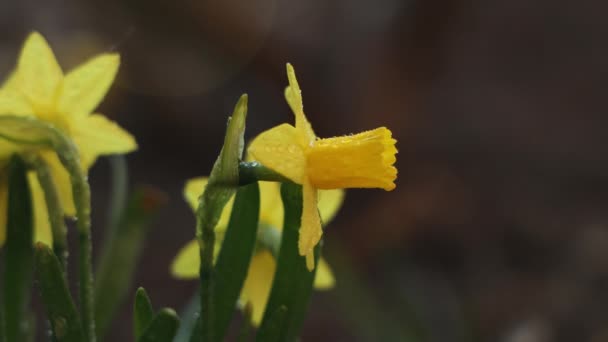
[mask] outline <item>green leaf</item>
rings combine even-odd
[[[158,314],[154,317],[141,336],[137,341],[140,342],[172,342],[179,326],[179,319],[174,310],[166,308],[160,310]]]
[[[271,292],[261,324],[262,327],[271,326],[276,312],[280,312],[282,306],[287,310],[280,333],[279,341],[292,341],[296,340],[302,325],[306,313],[308,302],[311,296],[316,268],[311,272],[307,270],[304,256],[299,256],[298,247],[298,241],[302,210],[302,186],[289,183],[282,183],[281,194],[285,210],[284,224],[276,271]],[[318,262],[321,243],[315,249],[315,258]],[[260,329],[257,337],[264,330]]]
[[[8,206],[7,213],[0,213],[0,215],[7,215],[4,278],[4,299],[2,304],[4,308],[6,335],[7,341],[23,341],[29,334],[28,306],[30,301],[30,290],[32,285],[34,257],[33,244],[33,215],[32,204],[25,163],[18,156],[12,156],[8,168],[9,185],[8,190]]]
[[[63,275],[62,267],[59,260],[54,254],[50,248],[42,243],[37,243],[35,250],[35,268],[38,280],[39,288],[54,335],[57,341],[74,342],[85,341],[80,319],[73,300],[69,292],[67,284]]]
[[[134,334],[135,340],[138,340],[143,334],[146,328],[152,321],[154,317],[154,311],[150,300],[144,288],[140,287],[136,292],[133,311],[133,324]]]
[[[280,306],[260,328],[257,335],[257,340],[261,341],[270,342],[277,342],[281,341],[281,335],[287,316],[287,308],[284,306]]]
[[[143,187],[136,190],[132,196],[123,212],[115,230],[110,232],[103,249],[98,268],[95,289],[96,317],[97,335],[100,339],[109,326],[116,311],[128,296],[134,272],[140,257],[144,241],[151,222],[164,202],[164,195],[155,189]]]
[[[213,262],[213,252],[215,244],[215,228],[225,205],[234,194],[239,183],[239,161],[242,155],[244,144],[244,134],[247,109],[247,95],[242,95],[236,105],[232,116],[229,120],[222,150],[212,169],[206,189],[199,199],[199,203],[196,213],[197,222],[196,233],[200,248],[201,263],[199,272],[201,301],[201,329],[203,333],[202,340],[211,341],[215,335],[213,331],[215,318],[213,312],[215,307],[213,303],[214,298],[215,284]]]
[[[214,341],[222,341],[232,318],[241,289],[246,278],[250,262],[255,248],[259,214],[260,196],[258,182],[240,188],[237,192],[228,227],[215,266],[214,321]]]

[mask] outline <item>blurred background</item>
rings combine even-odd
[[[397,190],[349,190],[342,210],[326,232],[325,253],[336,274],[337,288],[314,294],[302,341],[608,341],[608,158],[607,115],[608,55],[606,14],[608,3],[598,1],[524,0],[499,1],[317,0],[302,1],[118,0],[92,1],[62,0],[0,1],[0,76],[13,68],[20,45],[30,31],[38,30],[48,39],[65,71],[98,53],[116,50],[123,57],[118,79],[99,110],[135,135],[141,149],[128,157],[131,184],[150,184],[167,194],[169,201],[150,231],[133,285],[144,285],[158,306],[183,307],[195,291],[196,282],[172,280],[167,269],[179,248],[193,237],[194,217],[181,196],[183,184],[189,178],[208,174],[220,148],[227,116],[243,91],[250,95],[247,138],[293,118],[282,96],[286,81],[285,62],[293,63],[298,73],[307,114],[319,136],[330,137],[387,125],[399,142]],[[91,171],[96,247],[103,240],[111,181],[109,163],[102,158]],[[130,303],[126,303],[107,340],[130,340]]]

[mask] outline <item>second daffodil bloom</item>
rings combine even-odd
[[[269,247],[259,243],[251,261],[246,279],[241,292],[239,302],[243,306],[247,303],[251,303],[252,313],[252,321],[256,326],[260,324],[271,289],[273,279],[276,268],[276,261]],[[260,182],[260,204],[259,227],[258,235],[263,234],[263,230],[267,229],[281,233],[284,215],[280,192],[280,184],[272,182]],[[200,262],[198,242],[194,239],[179,252],[171,267],[171,272],[176,278],[187,279],[194,279],[198,277]],[[324,222],[328,223],[335,215],[341,205],[343,197],[343,190],[329,190],[321,192],[318,208]],[[196,210],[198,203],[198,197],[203,191],[207,183],[208,178],[198,178],[188,181],[184,190],[184,194],[192,209]],[[318,290],[330,289],[334,286],[334,278],[330,269],[326,262],[321,258],[313,286]],[[223,210],[215,231],[218,236],[215,251],[216,255],[222,243],[222,237],[228,225],[234,199],[234,195]]]
[[[92,114],[104,97],[113,82],[120,63],[119,55],[115,53],[106,53],[98,55],[65,74],[63,72],[46,40],[38,33],[34,32],[28,36],[20,53],[16,68],[8,78],[0,89],[0,115],[25,116],[33,117],[52,125],[73,141],[78,150],[82,169],[86,172],[94,162],[98,156],[131,152],[138,148],[134,138],[127,132],[101,114]],[[27,147],[9,143],[0,139],[0,246],[5,241],[5,231],[7,186],[6,179],[2,179],[2,170],[12,152],[36,152],[48,165],[59,195],[61,204],[66,215],[73,216],[75,212],[69,176],[54,152],[49,150],[27,151]],[[51,244],[51,237],[44,195],[35,175],[32,171],[28,176],[34,204],[36,240]]]
[[[383,127],[353,135],[323,139],[317,138],[304,113],[301,92],[293,67],[287,63],[287,73],[289,85],[285,90],[285,97],[295,116],[295,127],[288,124],[282,124],[260,134],[251,144],[248,150],[250,157],[303,187],[303,208],[298,246],[300,255],[305,256],[308,269],[314,269],[314,248],[322,237],[321,219],[317,209],[318,189],[361,188],[381,188],[389,191],[395,188],[397,171],[394,166],[397,150],[395,146],[396,140],[392,138],[391,131]]]

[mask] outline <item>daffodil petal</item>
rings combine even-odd
[[[75,216],[76,212],[73,200],[72,191],[72,187],[69,175],[59,160],[55,152],[41,152],[40,155],[47,164],[51,172],[51,175],[56,187],[61,206],[66,216]]]
[[[194,212],[196,211],[199,203],[198,199],[205,189],[208,182],[208,177],[200,177],[188,180],[184,188],[184,197]],[[216,227],[216,231],[224,231],[227,227],[230,219],[230,215],[234,202],[234,195],[225,206],[222,212]]]
[[[306,158],[298,139],[298,134],[295,128],[288,124],[282,124],[264,132],[257,136],[251,144],[248,149],[249,154],[257,161],[265,166],[299,184],[304,183],[306,172]]]
[[[299,232],[299,237],[298,246],[300,255],[306,256],[306,263],[309,270],[314,269],[314,248],[320,240],[322,235],[322,231],[320,218],[317,204],[318,198],[317,190],[307,181],[302,185],[303,195],[303,205],[301,222],[301,226]]]
[[[6,239],[6,228],[7,221],[8,197],[7,180],[5,176],[0,175],[0,247],[2,247]]]
[[[0,91],[0,115],[32,116],[34,112],[33,108],[16,86],[17,82],[16,81],[15,73],[12,73],[4,83]]]
[[[94,162],[98,156],[103,155],[128,153],[137,149],[137,145],[132,135],[123,129],[114,122],[99,114],[79,118],[73,121],[72,127],[72,133],[80,152],[83,169],[87,170]]]
[[[243,304],[250,303],[252,308],[252,323],[257,327],[261,322],[270,293],[276,267],[276,262],[270,251],[264,250],[253,256],[251,262],[246,279],[243,286],[240,297],[240,302]]]
[[[284,93],[286,99],[295,116],[295,126],[300,135],[301,141],[302,144],[307,145],[315,140],[315,134],[303,111],[303,102],[301,94],[301,90],[298,83],[293,66],[288,63],[287,66],[287,73],[289,84]]]
[[[115,78],[120,62],[119,54],[100,54],[69,72],[65,77],[62,84],[58,105],[59,112],[69,116],[82,117],[92,113],[104,97]]]
[[[326,261],[322,258],[320,258],[317,268],[315,277],[314,282],[314,288],[318,290],[327,290],[333,288],[335,285],[335,279],[332,271],[330,267]]]
[[[260,223],[266,224],[278,229],[281,230],[283,225],[284,212],[280,192],[280,184],[275,182],[263,182],[259,182],[260,190]]]
[[[193,240],[185,245],[178,253],[171,265],[171,273],[175,278],[182,279],[194,279],[198,277],[200,265],[200,254],[197,240]]]
[[[326,225],[334,218],[342,204],[344,197],[344,191],[341,189],[334,189],[330,190],[318,190],[318,206],[321,218],[323,225]]]
[[[197,209],[200,195],[202,194],[208,182],[208,177],[197,177],[199,178],[194,178],[187,181],[184,187],[183,193],[184,197],[191,208],[194,212]]]
[[[38,242],[42,242],[49,246],[52,246],[53,239],[52,234],[44,192],[39,182],[35,172],[29,172],[27,176],[29,181],[34,219],[34,241]]]
[[[44,37],[37,32],[33,32],[27,38],[22,49],[18,62],[16,74],[16,79],[17,85],[23,94],[25,94],[29,101],[36,103],[40,110],[48,110],[56,98],[57,89],[63,77],[62,71],[52,51]]]

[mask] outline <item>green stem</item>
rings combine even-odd
[[[87,341],[92,342],[96,340],[95,332],[94,309],[94,286],[92,268],[92,244],[90,230],[91,225],[90,218],[90,188],[85,175],[81,167],[77,153],[58,153],[62,163],[69,173],[72,185],[72,192],[77,214],[77,226],[79,233],[79,275],[80,281],[79,286],[80,304],[80,308],[84,332]],[[64,151],[68,149],[74,151],[73,146],[68,146]]]
[[[204,328],[201,335],[202,337],[202,341],[212,341],[213,333],[212,329],[213,325],[212,304],[213,306],[213,253],[215,242],[215,234],[214,225],[202,224],[199,231],[201,231],[201,239],[199,239],[199,244],[201,244],[200,253],[200,258],[201,262],[200,267],[200,285],[201,305],[200,316]]]
[[[67,280],[67,263],[68,259],[67,236],[67,231],[64,219],[64,213],[60,203],[56,187],[51,175],[50,170],[48,166],[43,159],[37,156],[29,156],[28,161],[29,165],[35,170],[38,180],[43,190],[47,207],[53,239],[53,250],[59,259]]]
[[[254,182],[261,181],[268,181],[284,183],[292,183],[292,181],[285,177],[277,173],[257,162],[240,162],[238,171],[239,181],[239,185],[246,185]]]

